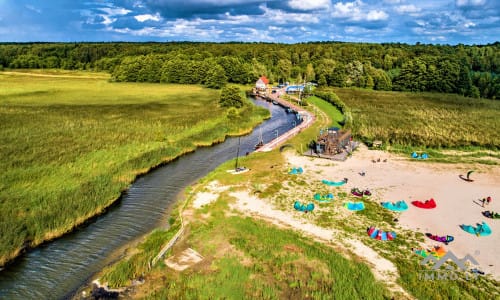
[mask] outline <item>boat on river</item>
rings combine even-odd
[[[264,145],[262,134],[262,130],[260,129],[259,141],[258,142],[254,147],[255,151],[256,150],[260,148]]]

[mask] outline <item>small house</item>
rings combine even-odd
[[[261,76],[257,81],[255,87],[257,91],[266,91],[268,87],[269,81],[265,76]]]

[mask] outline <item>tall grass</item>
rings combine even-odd
[[[417,93],[387,92],[355,89],[337,88],[333,90],[344,103],[351,109],[353,120],[353,130],[356,137],[363,140],[369,144],[374,140],[380,140],[391,145],[410,146],[419,146],[435,148],[457,148],[475,146],[492,149],[500,149],[500,135],[499,126],[500,102],[492,100],[467,98],[458,95],[431,93]]]
[[[31,247],[61,235],[92,216],[101,212],[119,197],[120,193],[126,189],[136,176],[163,162],[170,160],[201,145],[209,145],[223,140],[226,135],[244,133],[268,116],[268,111],[248,105],[229,119],[224,109],[217,107],[219,91],[206,89],[199,86],[148,84],[110,83],[102,74],[60,73],[36,74],[0,73],[0,195],[0,266],[17,255],[25,247]]]
[[[319,243],[312,242],[291,230],[283,230],[253,219],[234,216],[229,218],[213,217],[204,222],[197,222],[191,225],[190,244],[204,255],[208,261],[193,270],[177,274],[163,272],[164,279],[162,287],[152,293],[147,299],[294,299],[388,299],[388,292],[383,285],[375,280],[370,270],[365,264],[348,259],[337,253],[331,248]],[[218,246],[228,250],[222,252]]]

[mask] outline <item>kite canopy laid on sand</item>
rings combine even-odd
[[[324,179],[323,181],[322,179],[322,183],[323,183],[330,186],[341,186],[345,184],[346,184],[347,181],[346,180],[338,181],[339,182],[329,181]]]
[[[357,211],[364,210],[365,208],[364,203],[362,202],[346,202],[343,206],[352,211]]]
[[[417,159],[428,159],[428,155],[427,153],[423,153],[420,155],[415,152],[414,151],[411,155],[412,158]]]
[[[474,171],[475,170],[470,170],[470,172],[469,170],[464,178],[464,176],[460,174],[459,177],[463,180],[470,182],[473,182],[474,180],[470,178],[470,176]]]
[[[289,172],[288,173],[293,175],[302,174],[303,172],[303,171],[302,167],[294,168],[296,167],[289,169]]]
[[[373,194],[368,190],[361,191],[359,188],[352,188],[351,190],[351,194],[358,197],[369,197]]]
[[[441,242],[447,245],[454,240],[454,237],[449,235],[443,236],[434,235],[430,233],[426,233],[426,236],[435,241]]]
[[[406,211],[408,208],[408,204],[403,200],[401,200],[395,203],[391,202],[382,202],[381,205],[385,208],[393,211],[397,211],[401,212],[402,211]]]
[[[372,226],[372,227],[367,228],[367,233],[370,237],[374,239],[386,241],[388,240],[392,240],[396,238],[396,233],[392,231],[391,232],[383,231]]]
[[[426,202],[418,201],[412,201],[411,203],[415,206],[420,208],[429,209],[435,208],[436,206],[435,200],[432,197],[431,199],[424,201]]]
[[[351,191],[351,193],[355,196],[361,197],[363,196],[363,192],[360,189],[356,188],[352,188]]]
[[[313,211],[314,209],[314,205],[313,203],[305,204],[300,203],[300,201],[295,201],[294,206],[295,209],[299,211],[306,212]]]
[[[322,195],[318,193],[317,192],[314,196],[314,199],[319,202],[329,202],[333,200],[334,199],[334,195],[331,193],[325,194],[327,195]]]
[[[418,249],[414,250],[415,253],[423,257],[427,257],[428,255],[432,255],[438,258],[440,258],[444,256],[447,252],[443,246],[435,246],[434,249],[430,250],[422,249]]]
[[[485,217],[493,219],[500,219],[500,213],[499,213],[492,211],[483,211],[482,213]]]
[[[491,234],[492,232],[491,228],[489,226],[486,222],[483,221],[482,223],[477,223],[477,225],[476,227],[469,225],[460,225],[461,228],[465,231],[469,233],[474,234],[478,236],[487,236]]]

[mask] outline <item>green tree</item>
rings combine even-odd
[[[290,60],[286,59],[280,59],[277,64],[278,74],[279,79],[284,82],[285,81],[289,80],[290,78],[292,67]]]
[[[227,78],[224,71],[223,67],[217,64],[212,64],[210,68],[207,73],[207,77],[204,83],[208,88],[219,89],[223,88],[227,83]]]
[[[313,65],[310,62],[306,67],[305,76],[307,81],[314,81],[315,79],[315,73]]]
[[[242,96],[241,95],[240,90],[237,86],[231,85],[229,85],[222,88],[219,103],[222,107],[230,107],[241,108],[244,104],[244,100]]]

